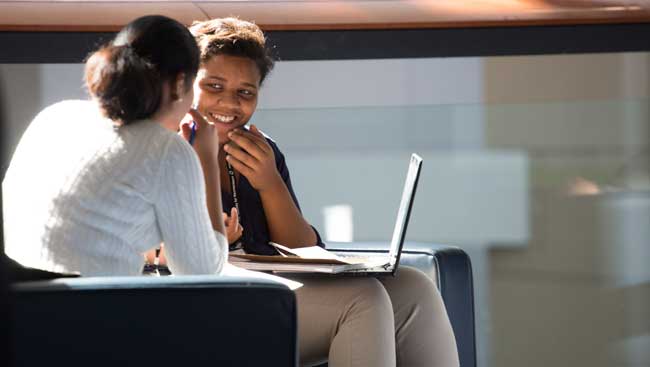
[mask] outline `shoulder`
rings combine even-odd
[[[121,139],[126,141],[133,146],[141,146],[151,158],[156,158],[164,162],[169,159],[176,160],[186,160],[194,155],[194,149],[178,134],[161,126],[158,122],[148,119],[136,121],[124,126],[118,127],[118,133]]]
[[[14,159],[19,160],[22,154],[28,156],[30,160],[36,159],[34,152],[49,151],[48,157],[52,157],[62,153],[72,151],[79,143],[79,136],[86,136],[88,132],[88,126],[94,124],[85,123],[90,119],[98,119],[103,118],[92,101],[72,100],[65,100],[51,105],[40,111],[27,126],[14,152]],[[44,159],[42,155],[38,154],[38,159]]]
[[[63,124],[68,125],[83,121],[104,119],[99,110],[94,102],[87,100],[64,100],[50,105],[39,112],[31,124],[36,126],[45,124],[49,126],[54,125],[59,129]]]
[[[165,136],[166,148],[166,155],[171,159],[179,159],[186,160],[190,158],[194,158],[198,159],[194,150],[190,144],[181,136],[179,134],[168,131],[161,127],[160,126],[161,134]]]
[[[45,108],[37,115],[37,119],[44,117],[65,117],[65,121],[76,120],[74,121],[93,119],[106,119],[101,113],[96,103],[90,100],[65,100],[53,104]]]
[[[164,151],[162,154],[162,161],[165,166],[171,167],[174,172],[183,171],[200,170],[200,163],[194,150],[190,144],[184,139],[180,135],[170,132],[166,135],[164,131],[165,139],[160,139],[164,141]]]
[[[53,104],[43,110],[46,111],[84,111],[88,113],[91,112],[99,113],[96,103],[91,100],[64,100]]]
[[[90,100],[63,100],[50,105],[42,110],[40,114],[47,114],[64,112],[73,111],[85,111],[96,110],[96,104]]]
[[[200,185],[203,181],[203,174],[199,160],[193,148],[180,136],[171,132],[168,134],[162,133],[165,138],[159,138],[159,147],[154,149],[156,154],[151,155],[152,159],[158,161],[157,168],[156,178],[157,187],[154,193],[155,200],[166,200],[166,195],[177,194],[183,191],[178,188]]]

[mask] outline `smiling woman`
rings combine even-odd
[[[261,30],[252,23],[232,18],[226,18],[197,23],[190,28],[201,50],[201,63],[195,85],[195,106],[219,130],[221,185],[223,206],[229,216],[224,213],[231,250],[240,242],[247,253],[275,255],[276,251],[269,245],[270,241],[293,247],[324,245],[318,233],[303,216],[293,189],[285,158],[277,144],[254,125],[246,126],[256,109],[261,84],[273,65]],[[312,365],[327,361],[332,366],[458,366],[458,356],[453,333],[441,296],[431,279],[417,269],[402,267],[396,276],[377,279],[371,277],[337,278],[297,277],[304,286],[296,291],[298,310],[298,331],[301,365]],[[244,230],[240,233],[234,230],[239,219]]]
[[[223,202],[226,208],[232,208],[225,217],[229,241],[234,248],[242,244],[249,252],[271,254],[276,253],[267,243],[273,241],[292,247],[308,246],[321,243],[319,235],[302,216],[292,188],[283,155],[272,140],[266,138],[255,126],[245,127],[256,110],[260,87],[275,63],[265,45],[265,36],[255,24],[233,18],[225,18],[195,23],[190,29],[199,46],[201,63],[195,83],[194,105],[216,127],[219,134],[219,162]],[[239,222],[243,227],[243,233],[237,229]]]

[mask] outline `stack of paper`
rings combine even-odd
[[[361,269],[385,265],[386,259],[381,260],[358,257],[343,257],[337,255],[317,246],[298,248],[290,248],[276,243],[270,242],[278,251],[279,255],[274,256],[246,254],[230,254],[230,262],[240,267],[251,270],[300,273],[305,272],[309,273],[313,272],[324,273],[338,273],[350,270]]]

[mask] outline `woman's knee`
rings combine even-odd
[[[356,301],[358,302],[380,308],[385,308],[392,312],[392,307],[389,295],[383,285],[376,278],[365,278],[358,282],[356,289],[357,294]]]
[[[384,284],[392,293],[393,289],[397,291],[405,292],[409,294],[411,299],[425,299],[430,300],[440,297],[440,293],[436,284],[428,275],[418,269],[410,267],[401,267],[396,277],[392,279],[388,279]]]

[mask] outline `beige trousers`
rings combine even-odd
[[[401,366],[414,367],[458,367],[459,363],[454,335],[440,293],[432,280],[419,270],[401,266],[396,277],[325,277],[309,276],[295,277],[305,285],[296,291],[298,311],[298,328],[300,363],[305,366],[315,365],[328,361],[330,367],[356,366],[363,367]]]

